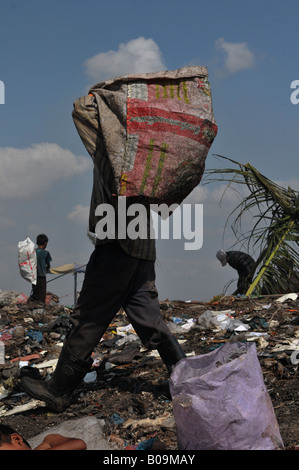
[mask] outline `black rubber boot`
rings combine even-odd
[[[46,402],[49,407],[54,411],[58,412],[62,412],[67,409],[70,403],[70,398],[73,392],[83,379],[86,374],[90,370],[93,360],[86,361],[78,358],[62,349],[58,362],[52,377],[46,381],[36,380],[29,377],[24,377],[21,379],[21,383],[24,390],[28,395],[36,399]]]
[[[166,366],[170,377],[174,366],[174,365],[182,359],[186,357],[186,355],[179,344],[176,338],[173,336],[168,339],[163,341],[157,348],[158,351],[162,360]]]

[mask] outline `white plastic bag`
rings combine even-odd
[[[177,431],[178,449],[183,450],[268,450],[283,449],[283,444],[271,401],[263,380],[262,372],[257,356],[255,343],[242,343],[232,342],[224,345],[210,353],[198,356],[183,359],[176,365],[170,378],[170,388]]]
[[[32,284],[36,285],[37,279],[36,280],[37,272],[37,265],[36,256],[35,245],[28,236],[24,241],[20,241],[18,244],[18,262],[21,276],[26,280]]]

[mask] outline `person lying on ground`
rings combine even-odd
[[[34,449],[32,449],[29,443],[18,433],[10,427],[5,425],[0,424],[0,450],[86,450],[86,443],[81,439],[65,437],[59,434],[50,434],[46,436],[41,444]]]

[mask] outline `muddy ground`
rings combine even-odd
[[[153,356],[134,340],[134,332],[127,331],[120,333],[119,329],[129,324],[123,312],[119,312],[102,341],[94,352],[94,374],[73,394],[71,405],[64,413],[52,413],[41,401],[34,406],[32,399],[23,393],[20,383],[20,375],[28,370],[28,366],[36,366],[58,357],[62,342],[70,327],[69,318],[72,309],[55,303],[46,306],[35,304],[17,304],[13,301],[2,302],[0,297],[0,332],[5,345],[5,364],[0,366],[2,396],[0,400],[0,423],[9,424],[28,439],[63,421],[89,416],[94,416],[105,420],[105,436],[118,450],[142,448],[178,450],[176,429],[168,383],[167,370],[159,357]],[[181,343],[185,353],[199,355],[208,353],[229,341],[248,341],[248,332],[262,334],[255,337],[259,361],[262,369],[264,382],[269,393],[286,451],[299,448],[298,346],[299,342],[299,299],[278,302],[278,297],[243,298],[218,296],[208,302],[162,301],[161,313]],[[217,325],[202,325],[201,320],[206,311],[220,312],[229,311],[229,318],[239,321],[248,328],[246,332],[222,328]],[[126,337],[131,333],[132,340],[121,346],[116,346],[116,340]],[[43,379],[52,373],[52,368],[40,368],[39,372]],[[18,407],[28,405],[27,410]]]

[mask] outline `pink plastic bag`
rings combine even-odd
[[[176,421],[178,446],[179,450],[268,450],[283,449],[283,444],[271,401],[265,386],[260,365],[257,356],[255,343],[239,343],[235,342],[226,344],[210,353],[181,360],[175,367],[170,379],[170,389],[172,397],[174,415]]]

